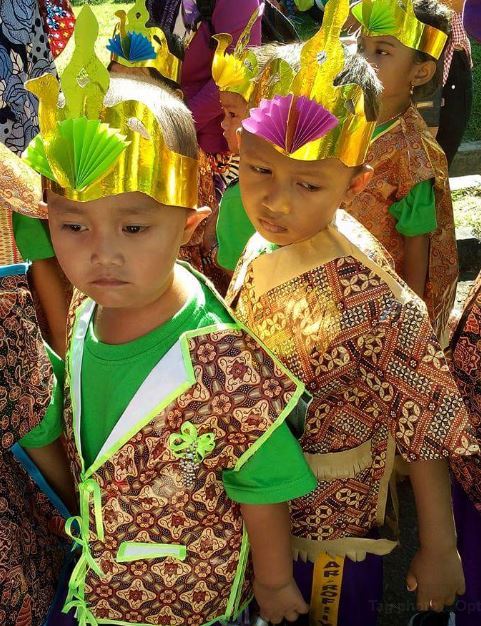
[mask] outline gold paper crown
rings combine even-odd
[[[402,3],[398,0],[364,0],[353,7],[352,13],[362,26],[362,34],[370,37],[389,35],[394,37],[407,47],[423,52],[438,60],[443,52],[448,36],[443,32],[418,20],[415,14],[412,0],[406,0]]]
[[[23,156],[32,168],[42,174],[48,187],[58,194],[75,201],[85,202],[117,194],[136,191],[145,193],[161,204],[191,208],[197,208],[198,161],[170,150],[164,141],[160,126],[148,103],[135,100],[114,101],[107,94],[110,83],[109,73],[95,54],[95,43],[98,33],[98,23],[90,7],[85,5],[78,17],[75,32],[75,49],[71,60],[60,79],[65,101],[63,108],[58,106],[60,86],[56,78],[49,74],[27,82],[26,87],[39,98],[39,118],[41,133],[31,143]]]
[[[339,36],[349,14],[349,0],[327,3],[321,30],[302,46],[299,71],[290,82],[290,77],[283,61],[276,59],[268,64],[258,79],[257,96],[266,99],[261,101],[259,111],[267,100],[276,100],[280,106],[283,96],[285,101],[292,93],[282,144],[271,142],[277,150],[291,158],[310,161],[331,158],[338,158],[349,167],[364,164],[376,121],[368,121],[365,113],[363,89],[355,84],[335,86],[333,81],[345,67],[345,52]],[[301,117],[306,118],[305,125],[309,126],[309,115],[317,113],[309,102],[318,104],[319,128],[328,129],[321,137],[308,141],[293,141],[294,136],[300,134],[309,138],[309,127],[299,133]],[[253,126],[248,122],[242,124],[249,130]],[[251,112],[251,120],[256,116],[255,108]],[[333,128],[332,115],[338,120]],[[263,123],[259,116],[259,129]]]
[[[182,63],[180,59],[170,52],[166,36],[163,30],[159,28],[146,26],[149,19],[149,14],[146,8],[145,0],[136,0],[135,4],[127,13],[123,10],[118,11],[114,14],[119,18],[119,24],[115,27],[114,35],[106,48],[112,52],[111,60],[116,62],[126,67],[151,68],[156,70],[164,77],[180,85],[182,67]]]
[[[240,94],[247,103],[252,94],[258,69],[258,63],[255,54],[248,49],[252,28],[262,12],[264,5],[260,5],[254,12],[241,35],[232,54],[226,53],[227,49],[232,42],[233,36],[227,33],[212,36],[217,42],[217,47],[213,58],[212,73],[213,78],[220,91],[234,92]]]

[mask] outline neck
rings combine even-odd
[[[169,320],[183,307],[189,296],[188,292],[180,276],[184,269],[176,265],[163,287],[160,294],[156,300],[141,307],[123,308],[108,308],[97,306],[94,323],[96,336],[101,342],[115,345],[127,343],[133,341],[157,328]]]
[[[404,114],[411,104],[411,98],[409,94],[408,96],[392,98],[383,98],[380,113],[377,122],[378,126],[392,120]]]

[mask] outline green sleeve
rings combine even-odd
[[[420,236],[433,232],[437,227],[435,194],[432,180],[427,180],[421,182],[414,186],[406,197],[392,205],[389,209],[390,214],[397,220],[396,229],[401,235],[408,237]]]
[[[23,448],[39,448],[47,446],[55,441],[63,432],[62,416],[63,410],[63,394],[64,362],[46,345],[48,354],[52,364],[54,372],[54,384],[52,394],[51,402],[41,422],[24,437],[19,442]]]
[[[17,213],[13,213],[13,227],[16,244],[21,254],[23,259],[31,261],[41,260],[51,258],[55,256],[50,237],[48,227],[45,221],[25,216]]]
[[[218,244],[217,263],[222,267],[230,271],[234,271],[238,261],[248,241],[254,233],[255,229],[249,219],[242,203],[239,183],[227,187],[220,204],[216,231]]]
[[[306,495],[317,487],[317,482],[306,461],[299,443],[291,433],[288,426],[285,422],[275,430],[269,438],[239,471],[225,470],[223,474],[224,487],[229,498],[236,502],[246,504],[271,504],[283,502]]]

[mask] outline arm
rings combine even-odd
[[[65,356],[66,338],[66,328],[68,308],[68,299],[66,295],[65,285],[61,270],[55,257],[34,261],[31,268],[33,283],[46,317],[51,336],[51,344],[56,353],[63,358]]]
[[[52,443],[46,446],[39,448],[24,448],[29,456],[36,465],[48,483],[57,494],[61,498],[68,510],[74,514],[77,508],[77,504],[73,478],[70,472],[65,451],[59,437]]]
[[[405,256],[404,261],[404,279],[410,288],[422,299],[424,298],[425,288],[428,270],[429,260],[430,240],[429,235],[421,235],[413,237],[404,237]]]
[[[436,461],[418,461],[410,464],[410,476],[415,498],[418,520],[420,547],[412,561],[406,578],[408,590],[412,591],[417,590],[417,605],[420,610],[431,608],[436,611],[441,611],[445,605],[452,605],[456,594],[461,595],[465,592],[464,577],[461,562],[456,546],[456,537],[452,510],[450,482],[447,462],[442,460]]]
[[[260,608],[260,616],[276,625],[284,619],[295,621],[300,615],[308,612],[308,606],[304,601],[298,588],[293,578],[292,563],[292,553],[290,543],[290,522],[289,511],[287,503],[262,505],[241,505],[241,510],[248,533],[251,546],[254,571],[254,593]]]

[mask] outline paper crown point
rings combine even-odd
[[[355,5],[352,10],[353,15],[361,25],[363,35],[372,37],[386,35],[394,37],[407,47],[423,52],[438,60],[442,53],[448,38],[447,34],[434,27],[422,22],[416,17],[413,0],[363,0],[359,4]]]
[[[255,86],[255,81],[258,71],[258,64],[256,56],[248,49],[252,29],[264,10],[263,3],[253,12],[232,53],[226,52],[233,40],[232,35],[225,33],[214,35],[213,39],[217,42],[217,47],[213,58],[212,73],[213,78],[220,91],[226,91],[240,94],[248,103]]]

